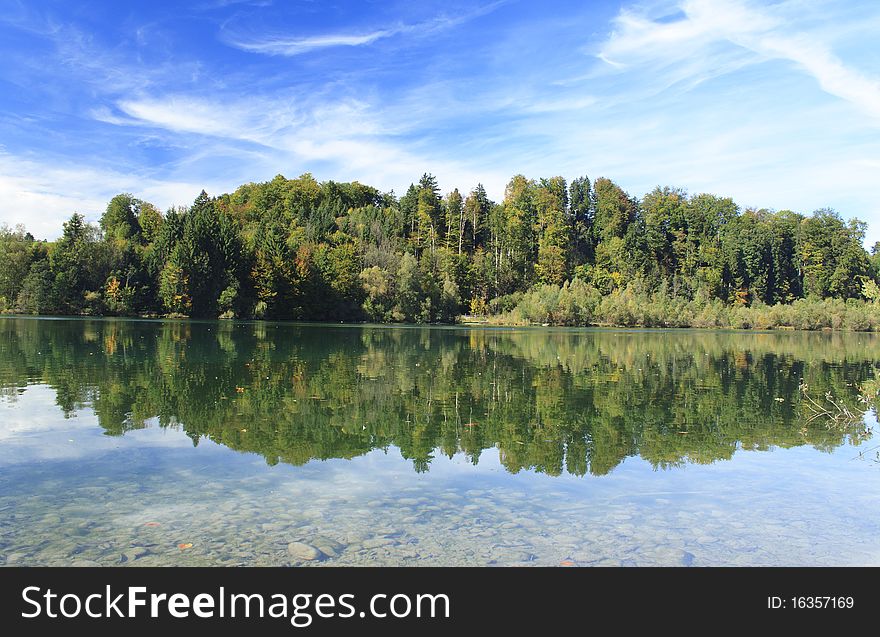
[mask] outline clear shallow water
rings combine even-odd
[[[876,374],[880,339],[866,334],[753,334],[683,331],[517,330],[305,326],[288,324],[6,319],[0,322],[0,563],[11,565],[516,565],[880,565],[880,463],[864,424],[841,429],[810,417],[797,389],[803,380],[812,396],[832,395],[856,406],[856,387]],[[305,560],[295,541],[321,550],[320,560]]]

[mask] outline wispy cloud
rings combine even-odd
[[[196,6],[196,9],[205,10],[212,10],[225,8],[230,6],[243,5],[262,7],[271,6],[274,2],[271,0],[211,0]]]
[[[265,110],[265,101],[253,100],[250,108],[242,104],[228,104],[220,108],[208,100],[182,95],[173,95],[163,98],[147,98],[122,100],[117,103],[118,108],[131,118],[132,123],[153,125],[175,132],[183,132],[222,137],[227,137],[264,144],[271,144],[271,137],[295,121],[296,116],[286,112],[274,102],[270,110]]]
[[[520,112],[539,114],[546,113],[557,113],[571,111],[581,112],[597,103],[597,98],[589,95],[568,98],[550,99],[542,99],[533,101],[519,107]]]
[[[679,10],[681,18],[665,21],[662,16],[650,15],[636,9],[625,9],[614,19],[614,30],[597,55],[619,72],[641,65],[647,65],[659,71],[668,83],[700,81],[728,73],[744,66],[772,60],[790,61],[814,78],[824,91],[849,102],[873,117],[880,118],[880,81],[846,64],[835,55],[829,43],[823,40],[821,32],[814,29],[808,33],[798,32],[791,22],[791,14],[800,10],[801,3],[785,2],[768,9],[739,0],[685,0],[672,7],[666,6],[667,15],[671,9]]]
[[[265,97],[252,96],[247,99],[214,99],[172,94],[164,96],[121,100],[115,105],[126,117],[122,118],[105,109],[96,111],[93,115],[111,124],[149,126],[176,133],[188,133],[257,144],[281,150],[289,150],[304,140],[339,140],[370,137],[383,133],[368,104],[359,100],[339,98],[333,101],[296,99],[279,95]]]
[[[379,29],[354,33],[335,33],[306,36],[292,36],[277,34],[248,37],[237,35],[230,31],[224,32],[225,42],[231,46],[250,52],[268,55],[295,56],[326,48],[337,47],[355,47],[369,45],[380,40],[406,34],[418,34],[423,37],[445,29],[451,28],[492,12],[509,0],[500,0],[457,15],[441,15],[427,21],[416,23],[398,23]]]
[[[128,117],[122,118],[103,111],[97,114],[105,121],[127,125],[149,126],[171,132],[205,136],[234,143],[256,144],[262,147],[253,152],[267,172],[283,167],[295,174],[324,166],[332,168],[325,178],[343,179],[401,188],[427,170],[442,176],[441,183],[453,187],[474,187],[475,167],[467,162],[449,158],[422,148],[423,144],[412,142],[404,145],[395,141],[374,106],[358,100],[322,101],[296,104],[290,98],[254,98],[234,102],[187,98],[183,96],[169,96],[164,98],[119,101],[118,108]],[[491,169],[480,171],[480,179],[487,185],[501,191],[505,179],[500,173]],[[251,180],[242,174],[240,182]],[[230,183],[228,187],[233,188],[239,183]]]
[[[412,26],[402,25],[398,27],[375,31],[363,34],[333,34],[309,37],[293,38],[279,37],[248,41],[243,40],[229,39],[228,44],[249,52],[273,55],[295,56],[324,48],[346,46],[352,47],[370,44],[380,39],[389,37],[412,30]]]

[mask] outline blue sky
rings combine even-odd
[[[880,240],[880,9],[878,2],[795,0],[771,3],[742,0],[659,0],[639,3],[564,1],[323,2],[267,0],[196,0],[192,2],[88,2],[0,0],[0,223],[23,223],[39,238],[54,238],[74,210],[95,221],[112,195],[127,191],[165,208],[191,202],[203,187],[213,194],[231,191],[242,183],[311,172],[320,180],[359,181],[400,194],[424,172],[434,172],[444,192],[482,184],[498,200],[511,175],[610,177],[635,196],[662,184],[733,197],[741,205],[809,212],[825,206],[869,222],[868,243]]]

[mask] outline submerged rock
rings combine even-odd
[[[122,561],[134,561],[147,555],[151,552],[148,548],[139,546],[135,546],[125,550],[122,554],[125,559]]]
[[[73,560],[70,564],[71,567],[98,567],[102,565],[96,561],[85,559],[76,559],[78,560]]]
[[[320,544],[317,548],[326,556],[331,558],[339,556],[339,550],[330,545]]]
[[[321,550],[314,546],[301,542],[292,542],[288,544],[287,550],[290,556],[296,559],[307,561],[313,561],[322,559],[326,556]]]
[[[319,549],[325,556],[333,558],[338,556],[344,549],[344,545],[330,538],[319,536],[312,540],[315,547]]]
[[[396,541],[390,538],[370,538],[372,539],[367,539],[362,542],[362,546],[366,549],[371,549],[396,544]]]

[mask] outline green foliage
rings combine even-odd
[[[54,283],[54,277],[47,259],[39,259],[32,264],[22,283],[14,308],[21,312],[29,314],[51,314],[58,305],[55,294]]]
[[[449,323],[454,322],[460,313],[460,308],[461,302],[459,288],[453,280],[446,278],[443,283],[440,296],[440,301],[438,309],[438,317],[439,321]]]
[[[479,183],[474,190],[467,197],[464,204],[464,246],[469,252],[473,252],[486,246],[489,229],[489,217],[492,205],[483,186]]]
[[[77,214],[65,224],[63,236],[53,243],[37,242],[22,229],[0,228],[0,311],[73,314],[158,315],[348,321],[454,322],[460,312],[490,313],[497,320],[566,324],[677,325],[872,329],[875,321],[855,299],[875,300],[880,274],[880,252],[864,250],[865,224],[822,209],[807,217],[789,210],[739,209],[732,199],[659,186],[638,200],[608,178],[529,178],[518,174],[508,182],[502,203],[492,202],[480,184],[465,197],[457,188],[441,197],[437,179],[427,172],[400,198],[359,183],[319,182],[310,174],[243,185],[231,193],[211,198],[203,191],[189,208],[172,208],[162,215],[156,207],[129,194],[113,196],[96,227]]]
[[[466,224],[466,219],[463,201],[458,189],[456,189],[447,195],[445,203],[446,247],[448,249],[455,248],[460,255],[464,247]]]
[[[702,294],[690,299],[671,295],[664,287],[649,293],[637,283],[605,293],[592,285],[576,279],[561,286],[551,285],[536,286],[520,298],[515,306],[494,306],[493,322],[520,324],[527,323],[571,326],[678,327],[761,329],[880,331],[880,315],[875,304],[853,299],[799,299],[790,304],[732,306]]]
[[[877,282],[869,278],[865,278],[862,285],[862,294],[866,299],[870,301],[875,305],[880,304],[880,286],[878,286]]]
[[[823,297],[852,298],[859,296],[861,277],[870,277],[874,275],[870,258],[862,246],[865,230],[865,224],[856,220],[845,223],[836,212],[823,208],[801,222],[797,251],[804,275],[804,294]]]
[[[422,278],[418,263],[414,256],[406,252],[401,259],[396,280],[396,292],[395,297],[396,303],[392,313],[393,320],[411,322],[422,322],[422,301],[423,297]]]
[[[376,322],[387,322],[392,320],[392,310],[395,296],[394,279],[388,271],[375,265],[363,270],[359,275],[366,297],[363,303],[363,309],[369,319]]]
[[[573,240],[573,263],[580,264],[593,261],[596,241],[595,222],[595,213],[590,180],[586,175],[572,180],[569,189],[569,214]]]
[[[166,309],[171,315],[182,316],[188,316],[192,309],[192,300],[190,289],[189,277],[176,262],[182,260],[176,257],[166,265],[161,272],[160,279],[159,291]]]
[[[182,215],[182,232],[162,270],[160,292],[167,311],[195,316],[217,316],[219,312],[231,309],[219,307],[221,293],[239,281],[243,273],[242,243],[240,233],[229,216],[216,208],[212,200],[203,190],[190,209]],[[228,293],[224,299],[228,302],[230,298]]]
[[[539,285],[522,297],[511,312],[513,321],[518,322],[548,324],[568,326],[587,325],[591,324],[602,295],[593,287],[576,278],[570,283],[566,281],[562,286],[554,285]]]
[[[124,316],[132,314],[134,309],[134,301],[135,291],[132,287],[125,285],[115,276],[111,275],[105,286],[103,300],[110,314]]]
[[[0,225],[0,296],[3,300],[0,311],[11,309],[19,295],[24,281],[34,261],[41,257],[40,251],[43,250],[43,258],[46,249],[40,244],[35,244],[33,237],[21,225],[12,230],[5,225]]]
[[[100,242],[97,228],[86,223],[83,215],[75,214],[64,225],[62,238],[49,250],[49,261],[54,281],[51,296],[52,311],[63,314],[75,314],[83,312],[94,312],[98,306],[91,300],[86,308],[86,293],[102,289],[110,263],[109,255],[110,251],[106,242]]]
[[[142,202],[129,194],[121,194],[112,198],[100,220],[99,224],[105,238],[123,241],[139,239],[141,234],[140,219]],[[150,219],[147,213],[145,220]]]
[[[636,220],[637,204],[631,197],[612,181],[604,177],[596,180],[594,184],[593,195],[593,208],[595,216],[595,225],[598,241],[605,241],[616,237],[623,238],[630,224]]]

